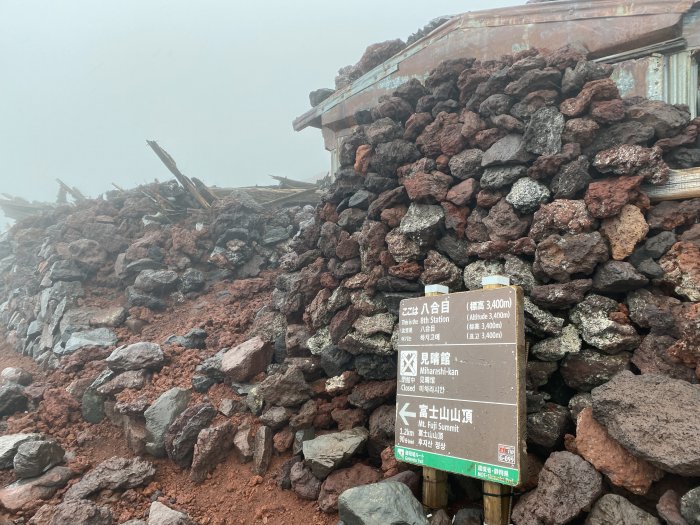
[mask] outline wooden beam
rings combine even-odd
[[[179,170],[173,158],[162,148],[158,145],[156,141],[152,141],[146,140],[147,143],[163,163],[175,177],[178,182],[182,185],[185,190],[193,196],[197,203],[205,209],[210,208],[210,204],[200,193],[192,181]]]
[[[654,202],[669,200],[680,200],[700,197],[700,166],[694,168],[679,170],[671,170],[668,182],[661,185],[642,185],[641,190]]]

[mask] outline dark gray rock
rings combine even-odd
[[[611,381],[592,390],[594,418],[606,427],[608,433],[632,454],[645,460],[667,472],[687,476],[700,476],[700,423],[697,418],[687,416],[700,410],[700,389],[684,381],[672,379],[661,375],[649,374],[637,376],[628,371],[616,375]]]
[[[628,352],[621,352],[614,355],[610,355],[591,349],[584,349],[580,353],[567,356],[561,364],[560,373],[566,385],[580,392],[589,392],[594,388],[605,383],[621,371],[628,370],[631,356]]]
[[[15,383],[8,383],[0,386],[0,417],[13,414],[24,410],[27,408],[28,400],[23,387]]]
[[[272,454],[273,440],[273,432],[271,428],[265,425],[261,425],[257,430],[254,438],[253,463],[253,472],[259,475],[265,474],[268,470]]]
[[[274,374],[269,376],[257,386],[258,393],[263,400],[271,405],[276,405],[284,407],[292,407],[301,405],[311,397],[311,389],[307,383],[302,372],[299,368],[292,366],[284,374]]]
[[[183,412],[187,405],[191,395],[190,391],[180,388],[172,388],[161,395],[144,413],[148,435],[148,440],[146,444],[146,450],[151,454],[158,457],[163,457],[165,454],[165,438],[168,427],[173,423],[179,414]]]
[[[682,496],[680,502],[680,510],[683,517],[688,523],[688,525],[700,525],[700,487],[696,487]]]
[[[68,489],[64,496],[64,501],[84,499],[93,494],[102,490],[124,490],[144,485],[152,480],[156,472],[152,464],[140,458],[130,459],[115,457],[104,461],[88,472],[75,484]]]
[[[576,327],[572,325],[567,325],[562,330],[560,335],[542,340],[532,346],[530,350],[533,356],[543,361],[557,361],[564,358],[569,354],[577,354],[581,349],[581,341]]]
[[[334,433],[322,435],[303,443],[303,453],[307,464],[317,478],[324,479],[334,470],[340,467],[354,455],[363,449],[369,437],[369,432],[363,427],[357,427],[352,429]]]
[[[524,138],[526,150],[532,153],[540,155],[553,155],[559,152],[561,148],[562,138],[561,139],[565,124],[564,116],[560,113],[556,107],[550,106],[545,106],[536,111],[531,117],[525,131]]]
[[[613,494],[606,494],[597,501],[583,525],[661,525],[661,523],[657,518],[637,507],[621,496]]]
[[[184,410],[173,422],[166,431],[164,440],[165,450],[169,458],[171,459],[182,468],[188,468],[192,462],[193,451],[199,434],[202,430],[208,426],[215,416],[217,411],[211,403],[200,403]]]
[[[53,467],[63,462],[65,452],[59,444],[53,441],[48,441],[38,440],[36,441],[28,441],[19,445],[17,452],[14,458],[14,468],[16,476],[21,479],[39,476]]]
[[[179,283],[179,277],[177,273],[171,270],[143,270],[138,275],[134,283],[136,289],[149,294],[163,295],[176,289]]]
[[[438,205],[421,204],[411,203],[406,215],[401,220],[399,231],[420,244],[430,244],[435,238],[441,225],[444,221],[445,214],[443,208]]]
[[[630,291],[645,286],[649,281],[646,277],[637,271],[633,265],[627,262],[621,261],[610,260],[598,267],[593,277],[593,290],[597,292],[606,293],[617,293]]]
[[[403,525],[429,525],[421,504],[413,495],[410,489],[402,483],[390,482],[384,482],[352,488],[342,493],[338,500],[339,519],[346,525],[386,525],[390,524]]]
[[[303,499],[315,501],[319,496],[322,482],[318,478],[314,476],[310,468],[304,465],[303,461],[298,461],[291,466],[290,473],[290,482],[291,488],[297,496]]]
[[[118,339],[115,333],[110,329],[102,327],[94,329],[72,333],[66,343],[64,348],[54,348],[54,352],[61,356],[70,354],[84,347],[94,347],[105,348],[113,346],[117,343]]]
[[[0,469],[7,469],[13,467],[14,456],[16,455],[18,447],[23,443],[33,441],[37,441],[42,439],[41,434],[35,433],[17,433],[17,434],[0,435]]]
[[[110,370],[105,370],[97,376],[83,394],[81,401],[81,413],[84,420],[91,423],[96,424],[102,421],[105,416],[104,405],[105,399],[105,395],[100,393],[99,389],[115,378],[115,373]]]
[[[179,285],[179,290],[184,294],[202,291],[206,283],[204,273],[193,268],[188,268],[181,277]]]
[[[485,169],[481,177],[480,182],[481,188],[490,190],[497,189],[513,184],[517,180],[527,175],[527,167],[518,165],[516,166],[496,166]]]
[[[544,409],[538,413],[527,414],[527,441],[532,445],[538,445],[549,449],[553,448],[562,441],[564,436],[570,425],[570,417],[569,410],[565,407],[551,403],[546,403]]]
[[[190,349],[202,349],[206,348],[206,343],[207,333],[204,329],[196,328],[191,330],[183,336],[172,335],[165,340],[163,344],[175,344]]]
[[[517,164],[522,164],[527,162],[531,159],[531,155],[526,149],[525,142],[522,135],[514,134],[510,134],[499,140],[488,149],[484,154],[482,158],[482,167],[486,167],[498,165]]]
[[[547,186],[528,177],[524,177],[517,180],[506,197],[506,201],[514,207],[519,212],[525,214],[533,213],[538,209],[540,205],[548,201],[551,195],[551,193]]]

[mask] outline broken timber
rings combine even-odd
[[[192,195],[197,202],[202,208],[207,209],[211,207],[211,203],[205,199],[192,181],[179,170],[173,158],[163,149],[158,145],[156,141],[152,141],[146,140],[147,143],[160,159],[163,163],[175,177],[178,182],[184,187],[186,191]]]
[[[682,170],[671,170],[669,178],[667,182],[661,185],[656,186],[652,185],[642,185],[641,190],[648,195],[651,201],[678,200],[696,198],[700,197],[700,168],[696,167]]]

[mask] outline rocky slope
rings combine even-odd
[[[323,203],[316,208],[269,213],[244,202],[223,202],[210,215],[170,225],[144,223],[148,211],[136,192],[18,225],[2,243],[2,319],[8,342],[50,372],[51,388],[41,388],[12,370],[0,390],[0,413],[9,417],[7,434],[27,443],[8,446],[6,467],[61,478],[31,500],[55,498],[41,510],[57,524],[64,505],[78,505],[96,515],[109,512],[109,505],[95,508],[95,496],[149,485],[147,466],[138,469],[143,480],[121,476],[113,487],[102,463],[72,483],[48,434],[68,453],[93,426],[113,425],[135,458],[109,461],[172,461],[198,486],[237,462],[250,461],[252,473],[266,480],[274,474],[280,486],[332,516],[339,509],[344,524],[375,523],[374,497],[393,502],[381,519],[426,523],[407,486],[417,492],[420,474],[392,458],[395,413],[396,325],[399,301],[422,294],[424,284],[445,284],[453,291],[479,288],[482,275],[507,274],[526,294],[529,478],[512,512],[515,525],[582,523],[698,523],[700,463],[699,374],[700,308],[700,199],[651,203],[643,187],[665,183],[670,169],[694,166],[700,159],[698,125],[685,108],[641,99],[621,99],[608,66],[587,61],[583,50],[571,47],[548,53],[527,52],[484,64],[467,58],[441,63],[422,84],[412,80],[355,120],[368,123],[353,129],[340,147],[340,167]],[[453,504],[479,506],[479,485],[451,477]],[[60,423],[39,416],[55,401],[72,408]],[[212,523],[193,503],[183,509],[201,523]],[[22,460],[29,445],[41,462]],[[84,523],[112,523],[106,517]]]

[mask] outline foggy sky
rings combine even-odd
[[[357,62],[366,47],[375,42],[407,36],[437,16],[522,3],[518,0],[496,0],[487,3],[467,0],[325,2],[321,0],[249,2],[232,1],[138,0],[101,1],[89,0],[0,0],[0,69],[3,79],[0,89],[0,191],[34,200],[55,200],[58,177],[91,197],[111,189],[111,181],[124,188],[171,176],[144,142],[154,138],[175,158],[182,172],[217,186],[265,185],[272,183],[267,173],[305,179],[329,170],[329,157],[318,129],[310,128],[298,133],[292,130],[291,121],[309,109],[308,92],[319,87],[333,87],[335,74],[340,67]]]

